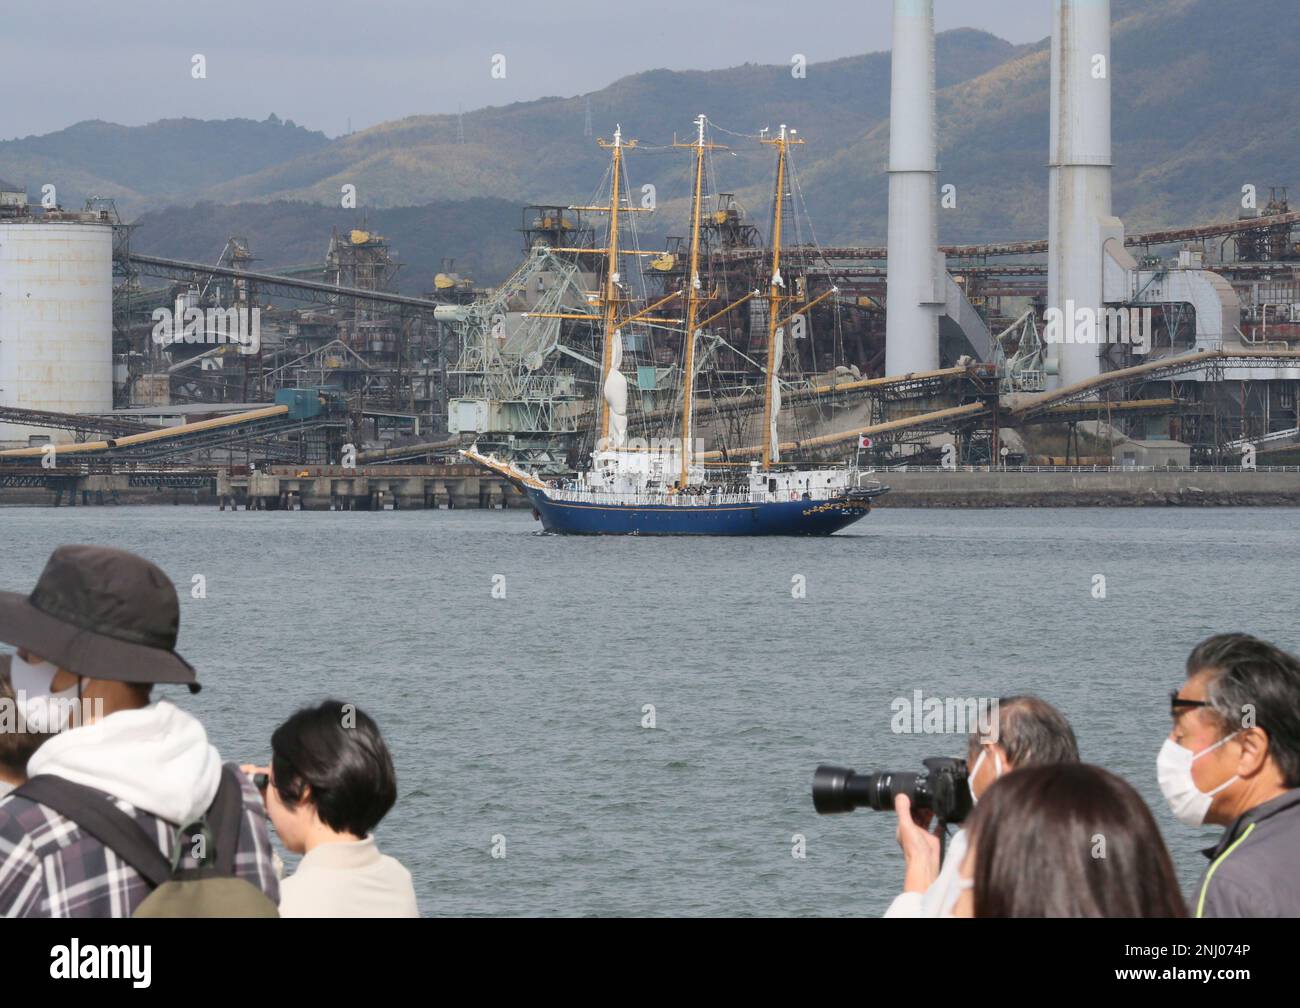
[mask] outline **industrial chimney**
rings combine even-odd
[[[933,0],[894,0],[892,33],[886,330],[886,374],[893,375],[937,369],[939,362],[939,312],[945,299],[944,284],[940,282],[937,223],[934,33]]]
[[[1109,0],[1055,0],[1051,58],[1049,194],[1048,309],[1060,309],[1066,333],[1073,334],[1080,310],[1103,311],[1103,225],[1116,223],[1111,218],[1111,88]],[[1049,372],[1054,357],[1059,376],[1048,379],[1049,388],[1069,385],[1100,373],[1097,343],[1062,343],[1050,345],[1047,356]]]

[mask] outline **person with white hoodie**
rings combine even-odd
[[[68,726],[46,740],[27,763],[28,783],[50,776],[81,787],[88,803],[103,799],[134,820],[168,860],[173,857],[181,828],[197,821],[214,803],[223,775],[223,764],[199,720],[171,703],[150,698],[155,683],[184,683],[193,694],[201,689],[193,668],[175,651],[180,608],[173,584],[157,566],[128,552],[95,546],[63,546],[53,553],[30,595],[0,592],[0,640],[18,648],[11,660],[12,684],[26,694],[26,703],[75,698]],[[0,800],[0,917],[128,917],[154,887],[113,850],[73,820],[19,791]],[[263,805],[254,786],[240,772],[241,810],[234,875],[255,885],[273,903],[279,900],[278,883]]]

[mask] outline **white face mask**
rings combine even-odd
[[[971,795],[972,805],[977,804],[978,799],[973,790],[973,782],[989,750],[981,746],[981,752],[973,767],[968,774],[968,789]],[[999,753],[994,752],[995,766],[995,779],[1002,775],[1003,769]]]
[[[1194,826],[1202,825],[1211,806],[1213,797],[1239,779],[1236,774],[1209,792],[1202,792],[1197,786],[1192,775],[1192,763],[1226,743],[1239,732],[1234,732],[1196,754],[1167,737],[1161,748],[1156,762],[1158,784],[1176,818],[1185,825]]]
[[[28,662],[15,652],[11,657],[10,677],[16,698],[23,707],[24,719],[31,730],[41,732],[61,731],[67,724],[72,706],[64,701],[70,699],[75,701],[78,693],[76,685],[53,693],[51,689],[54,678],[58,671],[58,667],[47,661],[35,663]]]

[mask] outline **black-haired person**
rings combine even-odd
[[[391,756],[374,721],[356,706],[331,700],[295,712],[272,736],[272,758],[265,789],[267,811],[285,848],[304,855],[295,873],[281,882],[280,916],[285,917],[419,917],[411,874],[394,858],[381,854],[371,833],[397,800],[396,777]]]
[[[983,795],[966,825],[968,848],[960,868],[960,895],[952,915],[960,917],[1085,917],[1164,918],[1187,916],[1170,857],[1149,809],[1129,783],[1098,767],[1075,762],[1019,769],[996,781]]]
[[[1300,845],[1300,660],[1271,644],[1245,634],[1223,634],[1204,640],[1193,650],[1186,663],[1186,681],[1170,700],[1173,726],[1156,762],[1159,785],[1177,819],[1186,825],[1216,824],[1227,827],[1217,843],[1203,852],[1211,860],[1191,902],[1196,917],[1300,917],[1300,871],[1296,868]]]

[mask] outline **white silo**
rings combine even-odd
[[[50,215],[0,221],[0,406],[70,413],[102,413],[112,409],[112,226],[69,215]],[[46,437],[55,442],[70,440],[71,433],[52,428],[0,422],[0,443],[27,443],[30,436]]]
[[[933,0],[895,0],[893,10],[891,72],[885,370],[888,375],[933,370],[939,366],[939,311],[943,302],[937,234],[937,177]]]
[[[1048,309],[1059,309],[1070,336],[1083,311],[1101,312],[1103,305],[1103,227],[1111,221],[1111,91],[1110,0],[1055,0],[1051,60],[1049,191]],[[1052,387],[1070,385],[1100,373],[1097,344],[1085,342],[1054,343],[1049,349],[1048,361],[1055,357],[1060,377],[1051,380]]]

